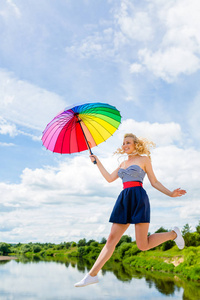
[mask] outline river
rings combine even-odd
[[[135,270],[130,273],[122,268],[115,269],[115,271],[101,271],[99,275],[100,283],[81,288],[74,288],[74,283],[80,280],[87,272],[87,267],[82,263],[72,263],[36,261],[34,262],[13,260],[9,261],[0,262],[0,300],[63,300],[80,300],[84,299],[91,300],[95,299],[99,300],[103,299],[116,300],[127,300],[131,299],[140,300],[185,299],[190,300],[200,300],[197,293],[198,286],[192,283],[182,282],[180,279],[159,274],[142,274]]]

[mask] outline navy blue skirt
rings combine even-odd
[[[138,187],[133,187],[127,188],[123,190],[122,191],[118,197],[110,217],[109,222],[123,224],[132,223],[130,224],[145,223],[150,223],[150,205],[148,196],[146,192],[143,188],[144,187],[136,186]]]

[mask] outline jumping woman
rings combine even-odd
[[[143,187],[143,180],[146,174],[152,186],[169,197],[179,197],[185,194],[187,192],[179,188],[172,191],[169,190],[158,181],[153,171],[150,156],[150,147],[155,145],[151,142],[147,141],[146,139],[138,138],[132,134],[125,134],[122,147],[117,150],[116,153],[121,154],[127,154],[127,160],[120,164],[118,168],[112,173],[108,173],[100,161],[95,155],[91,155],[90,157],[92,161],[96,160],[99,170],[105,179],[109,182],[114,182],[119,176],[123,182],[123,189],[118,197],[110,217],[109,221],[113,223],[110,234],[105,245],[95,263],[89,273],[79,282],[75,284],[75,287],[81,287],[98,282],[98,277],[97,275],[100,270],[112,255],[117,244],[126,230],[131,224],[135,224],[135,234],[137,246],[140,250],[145,251],[155,247],[169,240],[174,240],[179,249],[183,249],[185,244],[184,240],[178,227],[174,227],[172,231],[161,233],[155,233],[149,236],[148,237],[148,232],[150,221],[150,208],[149,199]]]

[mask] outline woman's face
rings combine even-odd
[[[134,152],[135,150],[135,146],[133,138],[129,137],[125,137],[123,142],[122,149],[123,149],[125,153],[130,154]]]

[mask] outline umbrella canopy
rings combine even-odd
[[[121,116],[119,111],[115,107],[108,104],[102,103],[86,103],[88,104],[79,105],[69,109],[66,109],[59,113],[46,127],[43,133],[42,140],[44,146],[48,149],[54,152],[61,153],[74,153],[83,151],[89,149],[92,154],[90,149],[108,139],[117,129],[121,121]]]

